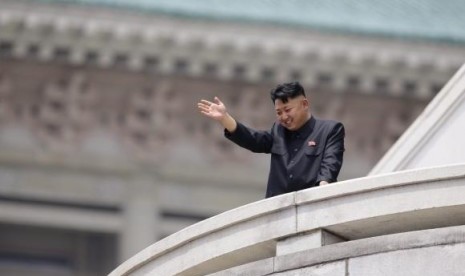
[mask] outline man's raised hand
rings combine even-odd
[[[222,121],[226,115],[227,114],[225,105],[222,103],[218,97],[214,98],[215,103],[203,99],[198,103],[198,107],[201,113],[208,117],[209,117],[218,121]]]
[[[208,117],[216,120],[226,129],[230,132],[236,131],[237,123],[234,118],[230,116],[227,112],[225,105],[222,103],[218,97],[214,97],[214,103],[203,99],[198,103],[198,107],[201,113]]]

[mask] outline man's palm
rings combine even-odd
[[[226,108],[224,104],[216,97],[215,98],[215,103],[205,100],[200,100],[202,101],[198,104],[199,110],[200,108],[201,113],[207,116],[216,120],[220,120],[223,119],[226,114]]]
[[[223,117],[225,113],[225,109],[224,105],[216,104],[212,104],[210,107],[208,115],[215,119],[219,119]]]

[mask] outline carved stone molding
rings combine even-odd
[[[437,91],[460,65],[457,61],[465,58],[462,45],[438,45],[434,43],[420,43],[373,37],[362,37],[339,34],[325,34],[312,31],[262,25],[247,25],[231,22],[210,22],[172,18],[160,15],[153,15],[115,9],[80,6],[74,6],[70,9],[57,5],[24,1],[6,1],[1,4],[0,23],[2,30],[0,37],[0,55],[26,59],[32,58],[44,61],[59,61],[76,65],[90,64],[103,68],[124,68],[128,70],[182,75],[194,77],[207,76],[222,80],[240,80],[254,83],[269,82],[279,82],[297,78],[308,86],[325,85],[337,90],[349,89],[358,82],[359,90],[368,92],[381,90],[393,96],[412,96],[427,100]],[[27,5],[33,5],[36,9],[30,9]]]

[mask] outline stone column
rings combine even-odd
[[[139,175],[128,181],[128,194],[127,199],[123,207],[123,211],[124,223],[120,237],[119,243],[120,251],[119,257],[121,262],[126,260],[141,250],[155,242],[159,236],[159,213],[157,204],[155,179],[149,175]]]

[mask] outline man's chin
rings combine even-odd
[[[292,131],[295,130],[295,126],[291,125],[286,125],[282,124],[282,126],[288,130]]]

